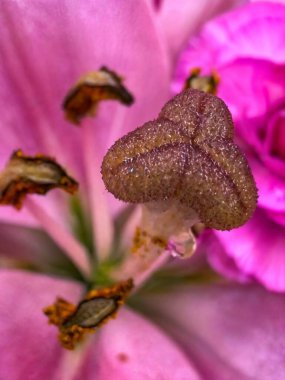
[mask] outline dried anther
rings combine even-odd
[[[200,90],[209,93],[214,94],[218,93],[217,92],[218,85],[220,81],[219,77],[217,73],[213,71],[210,75],[201,75],[201,69],[199,68],[195,68],[191,70],[190,75],[186,80],[184,89],[188,89],[190,88]]]
[[[78,188],[77,182],[66,173],[64,169],[51,158],[40,155],[33,157],[24,155],[21,150],[17,150],[12,155],[6,166],[0,175],[0,204],[5,205],[11,205],[18,209],[22,207],[24,199],[27,194],[37,194],[44,195],[50,190],[56,188],[62,189],[71,194],[74,194]]]
[[[163,231],[168,230],[167,235],[176,234],[179,224],[180,232],[189,231],[189,227],[199,220],[209,227],[222,230],[229,230],[242,225],[249,219],[256,207],[257,192],[254,180],[245,158],[233,141],[233,124],[230,112],[224,102],[216,96],[198,90],[188,89],[176,96],[165,105],[156,120],[147,123],[118,140],[108,151],[102,163],[102,176],[108,190],[117,198],[130,203],[144,203],[149,214],[148,223],[152,223],[152,231],[158,232],[164,222]],[[190,221],[183,227],[183,220]]]
[[[49,323],[56,325],[59,329],[59,339],[63,347],[67,349],[74,349],[77,343],[81,342],[86,334],[94,332],[96,328],[107,322],[111,318],[115,318],[118,308],[124,303],[127,296],[133,287],[133,283],[132,278],[117,284],[109,288],[91,290],[80,303],[76,306],[60,298],[58,298],[54,304],[45,308],[44,313],[49,317]]]
[[[122,84],[122,79],[114,72],[105,67],[101,67],[98,71],[90,73],[82,77],[76,85],[69,91],[64,100],[63,105],[65,112],[66,119],[74,124],[78,125],[84,116],[94,116],[97,108],[98,102],[102,100],[117,100],[126,105],[130,105],[133,103],[134,99],[130,93]]]

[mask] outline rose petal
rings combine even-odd
[[[36,380],[41,379],[45,380],[55,379],[55,374],[60,364],[64,351],[60,346],[56,337],[57,333],[56,329],[47,323],[47,319],[42,312],[42,308],[54,302],[55,297],[59,295],[73,302],[79,295],[80,287],[74,283],[54,279],[39,275],[31,274],[19,271],[12,271],[0,270],[0,302],[1,306],[0,327],[1,340],[0,341],[0,358],[1,378],[8,380],[23,379]]]
[[[160,5],[158,17],[160,22],[163,33],[168,45],[168,48],[172,57],[175,58],[177,54],[182,48],[191,35],[205,22],[213,17],[230,9],[244,2],[244,0],[212,0],[209,2],[208,0],[192,1],[183,1],[178,2],[175,0],[164,0]]]
[[[190,60],[185,58],[178,66],[178,68],[173,88],[175,92],[180,91],[191,70],[195,67],[201,67],[205,74],[209,74],[212,70],[216,70],[220,78],[220,82],[218,88],[218,96],[222,98],[228,106],[236,123],[242,120],[242,124],[238,126],[238,131],[244,138],[245,134],[249,142],[260,151],[260,140],[255,141],[263,131],[261,125],[266,122],[265,117],[269,109],[276,109],[279,105],[284,104],[285,96],[283,91],[285,83],[284,64],[276,64],[267,60],[251,58],[243,58],[239,57],[228,63],[224,64],[218,60],[206,65],[198,56],[196,61]]]
[[[285,53],[282,47],[285,36],[285,9],[283,4],[276,4],[269,2],[260,2],[248,4],[207,23],[199,36],[191,41],[180,58],[177,70],[177,79],[179,75],[185,77],[185,63],[189,63],[194,67],[201,67],[209,70],[209,68],[218,68],[228,64],[239,58],[247,58],[267,60],[277,63],[284,63]]]
[[[142,304],[146,311],[149,307],[152,315],[156,316],[157,323],[165,328],[187,351],[198,367],[204,379],[219,380],[256,380],[278,380],[283,378],[285,369],[284,357],[285,347],[284,339],[285,319],[285,301],[284,296],[270,293],[259,287],[251,285],[223,285],[205,284],[182,287],[166,294],[148,296]]]
[[[267,211],[267,215],[270,216],[268,217],[277,223],[285,227],[285,212],[281,212],[275,211],[277,212],[271,211]]]
[[[258,200],[258,204],[262,207],[268,210],[274,211],[281,212],[285,211],[285,191],[284,180],[279,176],[278,176],[270,170],[260,161],[251,155],[247,154],[250,164],[256,183],[258,190],[259,197]]]
[[[237,130],[244,138],[245,134],[249,140],[258,149],[258,142],[255,142],[251,135],[258,137],[258,131],[261,136],[262,131],[260,125],[265,120],[254,122],[254,118],[260,118],[265,116],[269,109],[273,109],[284,103],[285,98],[284,91],[285,80],[284,65],[275,64],[265,60],[246,58],[239,58],[226,65],[216,67],[220,78],[220,84],[218,88],[218,96],[222,98],[229,107],[233,115],[234,119],[238,122],[245,119],[249,119],[247,124],[250,124],[250,135],[249,132],[249,125],[238,125]],[[210,66],[207,70],[211,70]]]
[[[155,326],[146,319],[130,310],[125,309],[120,311],[119,315],[115,321],[111,321],[102,329],[90,351],[86,358],[85,364],[76,380],[84,379],[89,380],[93,380],[95,373],[98,380],[115,380],[119,379],[130,380],[136,379],[153,380],[161,379],[162,380],[198,380],[200,377],[189,360],[175,343],[164,334],[159,328]]]
[[[208,231],[203,234],[203,244],[204,250],[207,254],[208,261],[213,268],[218,272],[224,275],[228,278],[234,280],[244,283],[250,282],[251,280],[250,276],[240,270],[235,261],[234,258],[229,255],[220,241],[213,231]]]
[[[285,267],[284,262],[285,254],[284,250],[285,242],[285,228],[279,225],[270,220],[264,211],[259,208],[249,222],[243,227],[227,232],[215,232],[228,256],[233,259],[240,271],[245,275],[254,277],[270,290],[281,291],[285,291]],[[213,253],[219,254],[218,251]]]

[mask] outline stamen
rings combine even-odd
[[[190,88],[199,90],[216,95],[218,86],[220,79],[217,73],[214,71],[209,75],[201,75],[201,69],[199,68],[195,68],[190,71],[190,76],[186,79],[184,89],[188,89]]]
[[[20,209],[27,194],[35,194],[44,195],[52,189],[59,188],[73,195],[78,190],[78,184],[73,178],[68,175],[64,169],[51,158],[41,155],[37,155],[34,157],[24,155],[21,150],[17,150],[12,155],[4,170],[0,174],[0,204],[5,205],[11,205],[18,209]]]
[[[91,290],[80,303],[76,306],[61,298],[57,298],[56,302],[52,305],[47,307],[43,310],[45,315],[47,315],[49,319],[49,323],[56,325],[59,329],[59,340],[64,348],[69,349],[74,349],[77,344],[82,341],[86,334],[94,332],[96,328],[104,324],[111,318],[115,318],[119,307],[124,303],[127,296],[133,288],[133,283],[132,279],[128,279],[108,288],[98,289]]]
[[[86,176],[89,203],[92,222],[94,245],[96,248],[96,256],[99,261],[103,261],[109,253],[113,244],[114,228],[103,181],[93,174],[100,172],[100,167],[101,161],[98,156],[98,152],[94,147],[94,132],[96,135],[96,128],[94,131],[94,126],[90,120],[84,120],[83,125],[83,152]]]
[[[79,81],[68,93],[63,102],[63,108],[65,112],[66,119],[72,123],[78,125],[84,116],[94,116],[97,108],[98,102],[102,100],[117,100],[126,105],[130,105],[133,103],[134,99],[130,92],[122,84],[122,78],[120,77],[114,72],[105,67],[101,67],[98,71],[89,73],[83,76]]]

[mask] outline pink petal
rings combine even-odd
[[[260,118],[265,116],[269,109],[276,109],[278,105],[283,104],[285,99],[284,90],[285,82],[284,65],[275,64],[272,62],[264,60],[247,58],[238,58],[226,65],[207,67],[208,74],[213,68],[217,69],[221,81],[218,90],[218,94],[226,103],[229,107],[236,121],[247,119],[250,126],[238,125],[238,132],[249,139],[249,143],[254,143],[258,148],[258,142],[254,141],[251,135],[256,135],[255,140],[258,136],[259,131],[261,129],[260,124],[265,123],[267,120],[258,120],[255,122],[254,118]]]
[[[0,270],[0,302],[1,306],[0,327],[0,358],[1,378],[8,380],[24,379],[35,380],[41,379],[45,380],[55,379],[55,375],[59,367],[64,351],[59,345],[56,337],[57,333],[55,328],[47,324],[47,319],[42,312],[42,308],[54,302],[56,296],[59,295],[73,301],[79,296],[81,288],[73,283],[54,279],[39,275],[31,274],[19,271],[10,271]]]
[[[267,211],[267,215],[270,216],[268,217],[277,223],[285,227],[285,212],[280,211],[282,212],[275,211],[277,212],[271,211]]]
[[[283,212],[285,211],[285,186],[284,179],[280,176],[278,176],[274,173],[268,168],[259,160],[251,155],[248,154],[250,165],[257,185],[259,197],[258,200],[258,204],[262,207],[272,211]]]
[[[32,228],[10,224],[0,223],[0,239],[1,243],[0,250],[0,260],[7,265],[31,266],[32,269],[47,273],[51,273],[63,276],[74,276],[78,278],[80,275],[76,267],[67,259],[65,255],[53,241],[49,237],[46,233],[40,230]]]
[[[73,283],[61,281],[42,276],[16,271],[2,271],[0,273],[0,301],[1,305],[0,328],[1,337],[0,344],[0,359],[1,377],[6,380],[27,379],[31,380],[46,379],[66,379],[67,372],[72,373],[68,379],[94,379],[103,380],[122,379],[126,380],[143,379],[155,380],[161,379],[186,380],[196,380],[200,378],[188,359],[174,342],[156,327],[142,317],[129,310],[121,310],[116,320],[108,322],[92,339],[92,343],[89,350],[85,353],[78,348],[74,354],[61,349],[56,337],[57,333],[55,328],[47,324],[47,319],[42,312],[42,308],[52,303],[57,295],[74,302],[79,296],[81,289]],[[74,355],[79,356],[77,360],[82,363],[77,367],[73,368]]]
[[[270,121],[268,126],[266,143],[268,151],[268,153],[280,159],[285,161],[285,148],[284,150],[285,144],[285,110],[281,110],[280,112],[276,112]]]
[[[105,326],[98,335],[86,359],[85,365],[83,366],[79,376],[75,380],[85,379],[88,380],[93,380],[96,373],[96,380],[120,380],[132,380],[136,379],[141,380],[195,380],[201,379],[200,378],[190,361],[173,341],[157,327],[141,316],[130,310],[124,308],[120,313],[116,320],[110,322]]]
[[[203,241],[203,246],[205,253],[206,251],[208,261],[213,268],[218,272],[230,279],[244,283],[251,282],[251,277],[239,269],[233,257],[228,254],[223,245],[219,239],[213,231],[205,231],[202,237]]]
[[[275,112],[269,120],[267,125],[264,145],[265,149],[262,159],[266,166],[271,170],[278,176],[285,180],[285,110],[278,111],[280,112]],[[284,85],[283,88],[284,91]]]
[[[179,63],[177,70],[177,78],[185,75],[185,66],[190,64],[194,67],[201,67],[207,69],[214,68],[218,69],[234,61],[238,58],[246,58],[266,60],[276,63],[283,63],[285,58],[285,53],[283,47],[283,43],[285,36],[285,10],[284,5],[267,2],[250,3],[222,16],[206,24],[201,33],[196,39],[191,40],[181,57]]]
[[[3,143],[0,160],[4,162],[12,150],[20,146],[28,153],[42,152],[55,156],[84,184],[84,171],[82,137],[82,130],[66,123],[60,106],[67,91],[82,74],[97,69],[102,65],[107,65],[126,78],[125,84],[135,95],[136,103],[132,110],[109,102],[101,106],[98,118],[94,123],[94,148],[101,157],[116,136],[155,116],[168,95],[169,81],[168,62],[154,24],[154,14],[147,1],[118,3],[114,0],[110,0],[107,8],[105,0],[92,1],[88,0],[83,2],[78,0],[65,2],[51,1],[12,1],[6,0],[1,3],[0,20],[3,30],[0,36],[1,42],[1,53],[4,57],[1,74],[0,98],[2,103],[2,132],[0,136]],[[121,117],[117,114],[122,108],[124,113]],[[112,132],[111,127],[113,123],[116,131]],[[93,173],[101,181],[99,173]]]
[[[197,285],[178,288],[166,294],[153,295],[146,298],[144,305],[145,309],[150,308],[158,323],[164,327],[184,348],[194,360],[204,379],[219,380],[281,380],[284,376],[285,366],[284,359],[285,345],[284,341],[285,321],[285,300],[283,295],[272,294],[259,287],[250,285],[213,284]]]
[[[224,12],[244,2],[244,0],[213,0],[187,1],[165,0],[160,5],[158,15],[162,30],[168,46],[169,51],[172,57],[175,58],[177,54],[183,47],[189,38],[208,20],[219,14]]]
[[[285,243],[285,228],[269,219],[265,212],[259,208],[249,222],[243,227],[227,232],[215,232],[227,255],[234,260],[236,266],[244,275],[254,277],[270,290],[281,291],[285,291],[285,253],[284,249]],[[227,271],[220,267],[223,273],[227,275]],[[211,253],[219,255],[218,251]]]

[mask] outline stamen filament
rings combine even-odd
[[[82,365],[86,358],[86,354],[87,354],[91,343],[94,337],[89,336],[82,342],[78,349],[72,350],[64,350],[63,354],[63,358],[62,358],[56,376],[55,374],[55,379],[66,380],[71,380],[75,378],[79,371]]]
[[[168,261],[171,256],[171,251],[169,250],[164,250],[151,264],[146,270],[142,272],[137,274],[133,279],[134,283],[134,288],[133,293],[137,291],[149,278],[151,278],[154,273]]]
[[[91,266],[88,257],[87,253],[81,244],[65,229],[53,218],[49,215],[46,212],[39,204],[35,202],[31,199],[27,199],[25,203],[26,207],[31,213],[40,223],[55,242],[62,248],[64,252],[78,268],[86,278],[89,276],[91,271]]]
[[[100,173],[100,167],[101,163],[96,154],[96,147],[94,143],[94,123],[89,120],[82,120],[83,142],[83,148],[87,181],[89,201],[91,206],[90,210],[92,219],[93,236],[97,257],[100,261],[104,260],[108,254],[110,252],[114,234],[112,221],[105,194],[106,191],[103,182],[95,173]]]

